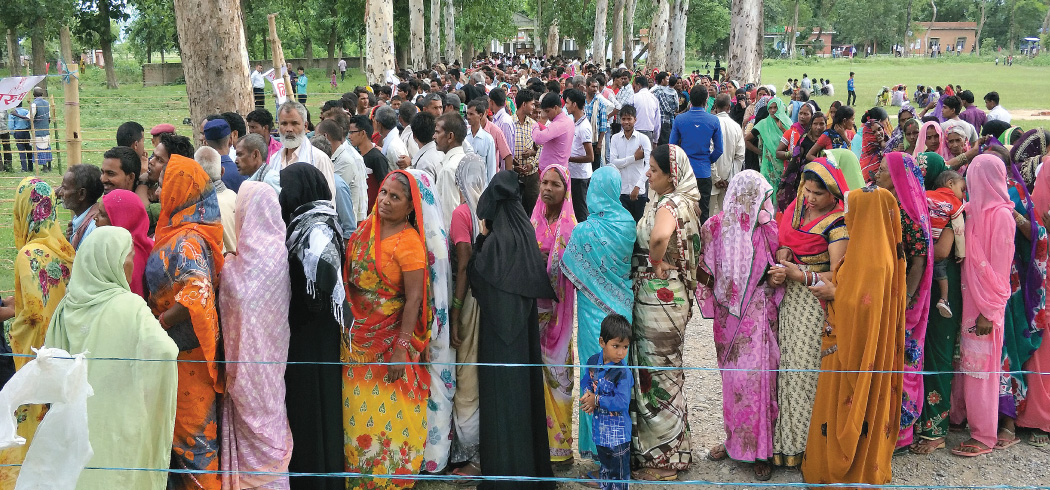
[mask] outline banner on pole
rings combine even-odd
[[[263,75],[271,82],[278,105],[287,101],[287,88],[285,84],[283,76],[276,76],[275,70],[271,69]]]
[[[37,84],[45,78],[45,76],[31,76],[29,77],[9,77],[0,79],[0,110],[6,110],[16,107]]]

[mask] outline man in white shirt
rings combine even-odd
[[[1012,118],[1009,112],[999,104],[1000,100],[999,95],[995,90],[986,94],[984,98],[988,112],[986,119],[986,121],[999,120],[1010,124]]]
[[[351,200],[356,221],[360,222],[366,219],[368,214],[367,195],[367,175],[362,157],[357,150],[345,139],[346,129],[333,119],[328,119],[318,124],[316,128],[316,133],[324,136],[334,150],[331,156],[334,168],[334,173],[342,178],[349,188]]]
[[[470,102],[467,106],[466,116],[469,127],[464,140],[482,160],[485,164],[488,181],[492,179],[498,170],[497,153],[494,140],[490,134],[484,130],[484,118],[489,104],[486,99],[479,98]]]
[[[438,118],[435,123],[434,140],[436,149],[444,153],[444,158],[437,172],[435,193],[441,209],[446,229],[450,228],[453,211],[462,201],[455,176],[460,162],[467,155],[464,151],[462,145],[467,133],[467,128],[458,113],[447,113]],[[476,154],[472,154],[471,158],[477,158]]]
[[[263,182],[269,185],[279,194],[281,190],[278,169],[271,168],[266,158],[268,150],[266,140],[261,136],[255,133],[250,133],[239,140],[236,146],[236,165],[239,173],[249,181]]]
[[[633,87],[634,91],[633,101],[636,111],[636,117],[635,130],[650,138],[651,143],[655,143],[659,137],[661,123],[659,102],[653,94],[648,90],[648,79],[643,75],[638,74],[635,78]]]
[[[730,118],[729,113],[732,103],[729,95],[721,94],[716,97],[712,110],[718,119],[723,140],[723,154],[712,164],[712,182],[711,195],[709,203],[709,216],[713,216],[721,211],[723,207],[724,193],[731,178],[743,169],[745,154],[742,128]]]
[[[347,69],[347,63],[344,59],[340,59],[337,65],[341,75],[340,81],[344,81]]]
[[[410,128],[419,149],[411,163],[412,168],[426,172],[431,176],[432,180],[436,182],[438,171],[441,167],[444,154],[439,150],[433,140],[435,130],[436,120],[430,113],[420,112],[413,119]]]
[[[395,110],[388,106],[383,106],[378,108],[375,112],[374,120],[377,125],[377,130],[382,137],[381,142],[382,151],[388,162],[388,171],[394,171],[399,169],[398,162],[399,157],[408,155],[408,149],[400,137],[399,131],[397,129],[397,114]]]
[[[578,223],[586,220],[589,214],[586,202],[587,191],[592,173],[592,167],[594,160],[593,139],[593,131],[584,109],[586,102],[586,97],[583,92],[577,89],[568,89],[563,94],[566,112],[574,119],[574,134],[568,163],[570,178],[570,183],[574,212]]]
[[[507,93],[501,88],[495,88],[489,92],[489,99],[488,108],[492,113],[492,123],[503,133],[504,139],[509,145],[513,145],[515,136],[513,117],[506,111]]]
[[[281,139],[283,146],[282,150],[271,155],[268,164],[270,168],[279,171],[294,163],[304,162],[310,164],[322,172],[329,186],[334,206],[335,193],[334,166],[329,156],[309,143],[306,133],[306,108],[300,102],[289,100],[280,106],[278,113],[278,122]]]
[[[400,137],[407,149],[409,161],[413,160],[419,150],[419,145],[414,138],[412,132],[411,123],[418,110],[414,104],[407,103],[403,103],[397,111],[398,115],[398,119],[402,129],[400,133]],[[400,167],[403,160],[399,160],[398,165]]]
[[[254,99],[255,109],[260,109],[265,108],[265,80],[262,73],[262,64],[257,64],[254,71],[250,75],[250,80],[252,87]]]
[[[237,196],[235,192],[227,188],[221,179],[223,171],[219,152],[210,146],[202,146],[194,153],[194,160],[199,163],[209,177],[216,192],[221,222],[223,230],[223,253],[230,252],[236,252],[237,241],[236,234],[236,224],[235,213]]]
[[[609,148],[609,158],[610,164],[616,167],[621,173],[621,192],[620,199],[621,203],[631,214],[637,222],[641,217],[648,199],[644,191],[646,186],[646,172],[652,147],[651,140],[635,131],[635,117],[636,111],[633,105],[626,105],[619,110],[622,131],[612,136]]]

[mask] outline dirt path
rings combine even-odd
[[[1010,113],[1013,118],[1025,120],[1050,120],[1050,110],[1046,109],[1038,109],[1034,110],[1030,109],[1018,109],[1016,110],[1010,110]]]

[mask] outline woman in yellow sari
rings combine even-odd
[[[15,245],[19,250],[14,261],[14,304],[15,316],[5,337],[15,355],[33,355],[32,348],[41,348],[52,316],[65,294],[75,252],[64,236],[56,221],[55,193],[50,185],[36,177],[27,177],[20,182],[15,195],[13,225]],[[23,405],[17,410],[18,435],[26,439],[27,444],[0,451],[0,464],[21,464],[30,445],[37,427],[46,412],[45,405]],[[0,467],[0,489],[14,488],[18,473],[18,467]],[[34,357],[13,357],[16,371]]]
[[[892,478],[891,461],[900,428],[906,287],[900,209],[896,198],[886,189],[870,187],[850,192],[847,196],[845,222],[850,238],[842,264],[837,269],[829,286],[834,301],[828,303],[827,323],[823,335],[821,368],[805,454],[801,468],[805,482],[822,484],[843,483],[886,484]]]
[[[344,406],[343,423],[348,471],[369,474],[417,474],[422,467],[427,431],[427,407],[431,377],[424,363],[431,336],[431,323],[434,313],[429,297],[430,278],[423,217],[423,202],[434,204],[434,194],[407,171],[389,173],[379,191],[372,214],[352,236],[344,267],[348,299],[352,307],[353,324],[343,335],[343,361],[353,363],[344,367],[343,388]],[[412,488],[414,480],[363,477],[349,480],[348,488],[373,489]],[[375,365],[369,363],[404,363],[408,364]]]

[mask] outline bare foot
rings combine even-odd
[[[939,438],[937,439],[921,439],[910,446],[910,451],[915,454],[922,455],[928,455],[937,450],[945,447],[945,438]]]

